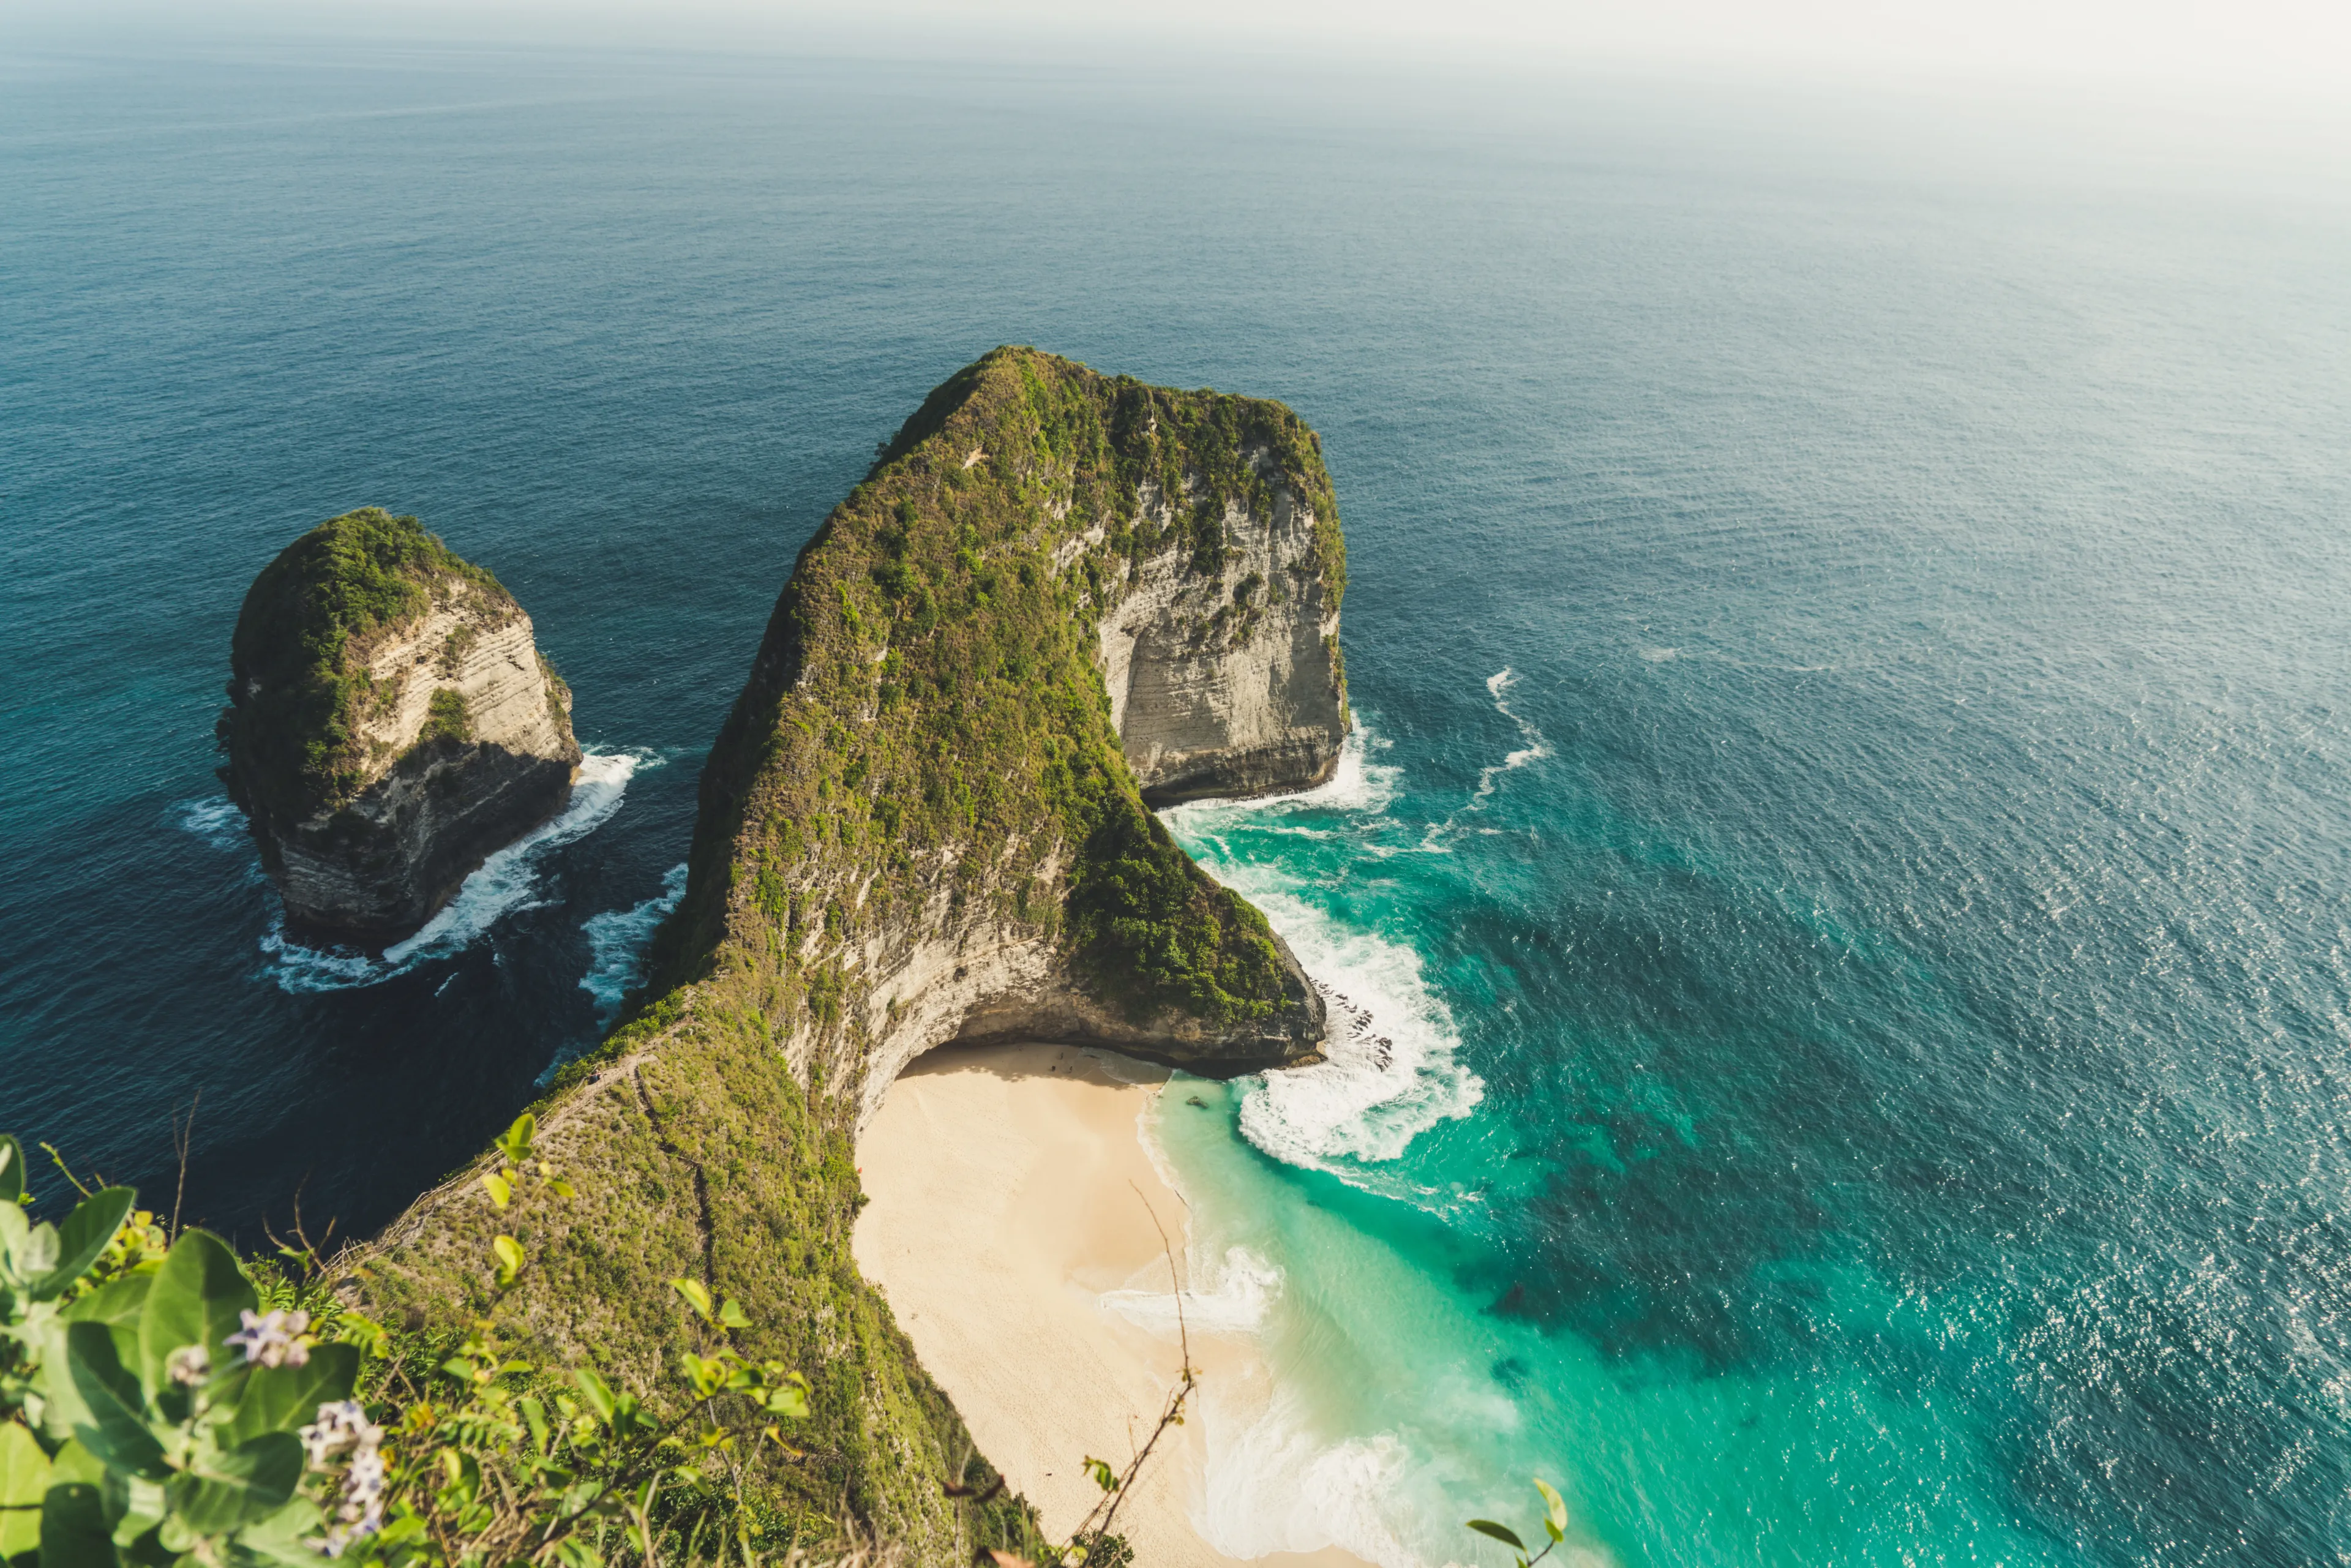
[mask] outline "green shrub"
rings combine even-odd
[[[466,699],[461,692],[453,687],[441,687],[434,691],[429,702],[427,717],[419,733],[417,744],[421,746],[441,741],[462,743],[473,738],[474,728]]]

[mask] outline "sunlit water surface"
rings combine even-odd
[[[197,1099],[188,1210],[254,1241],[265,1215],[364,1231],[471,1151],[611,1019],[677,887],[698,767],[798,546],[928,387],[998,341],[1029,341],[1146,379],[1284,397],[1323,432],[1351,540],[1346,637],[1360,728],[1339,781],[1301,800],[1174,812],[1180,836],[1286,931],[1344,1025],[1326,1068],[1167,1097],[1155,1134],[1193,1198],[1199,1309],[1261,1333],[1282,1396],[1245,1420],[1215,1398],[1205,1531],[1238,1553],[1338,1542],[1388,1565],[1492,1559],[1457,1522],[1473,1511],[1531,1519],[1533,1472],[1567,1492],[1573,1553],[1613,1563],[2314,1563],[2351,1548],[2351,1177],[2346,895],[2351,658],[2351,231],[2339,192],[2012,136],[1979,146],[1964,121],[1617,86],[1436,91],[1269,71],[627,61],[315,46],[125,60],[17,54],[0,70],[0,696],[13,767],[0,800],[0,1040],[8,1124],[152,1191],[170,1181],[170,1117]],[[234,613],[252,573],[304,527],[361,503],[413,511],[516,590],[574,688],[590,767],[569,814],[489,866],[432,932],[378,959],[289,946],[210,754]]]

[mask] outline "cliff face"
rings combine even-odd
[[[658,1368],[689,1345],[665,1281],[687,1275],[740,1299],[758,1328],[746,1349],[799,1366],[816,1381],[810,1462],[769,1472],[778,1496],[823,1511],[838,1497],[924,1562],[968,1562],[987,1509],[944,1500],[942,1478],[984,1485],[988,1470],[850,1259],[854,1131],[908,1060],[946,1042],[1008,1037],[1090,1040],[1218,1074],[1319,1060],[1323,1003],[1259,913],[1197,870],[1145,808],[1137,773],[1174,793],[1310,784],[1327,774],[1346,719],[1334,635],[1345,558],[1314,435],[1280,404],[1148,387],[1027,350],[998,350],[936,390],[803,551],[704,771],[686,896],[655,941],[649,993],[599,1054],[564,1071],[539,1136],[581,1196],[528,1218],[537,1265],[514,1299],[546,1340],[658,1398]],[[381,1312],[460,1317],[500,1218],[476,1187],[456,1184],[427,1197],[381,1240],[351,1293]]]
[[[1138,562],[1124,596],[1102,620],[1100,657],[1113,724],[1146,802],[1156,805],[1207,796],[1247,796],[1304,787],[1330,778],[1347,724],[1338,647],[1338,598],[1321,568],[1313,502],[1278,482],[1268,488],[1266,516],[1228,499],[1221,523],[1229,559],[1214,577],[1204,577],[1185,550],[1169,548]],[[1168,497],[1149,485],[1138,508],[1165,534],[1176,532],[1186,497]]]
[[[233,643],[233,677],[221,725],[225,779],[250,822],[297,930],[365,943],[392,940],[421,926],[482,859],[563,807],[580,754],[569,727],[569,693],[536,651],[530,620],[494,578],[451,554],[413,519],[370,507],[322,524],[282,552],[248,591]]]

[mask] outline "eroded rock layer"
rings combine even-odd
[[[580,757],[569,723],[569,692],[536,649],[530,619],[491,575],[458,559],[413,519],[368,507],[321,525],[287,548],[257,579],[241,612],[234,643],[230,705],[223,713],[224,778],[250,821],[293,927],[303,934],[381,944],[415,931],[484,858],[563,808]]]

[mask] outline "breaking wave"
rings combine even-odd
[[[415,935],[375,956],[350,947],[312,948],[287,938],[281,915],[259,944],[268,961],[266,973],[284,990],[296,994],[319,993],[381,984],[433,959],[447,957],[473,944],[500,919],[517,909],[535,907],[540,863],[549,852],[592,833],[620,808],[629,782],[638,769],[661,766],[660,758],[646,752],[584,755],[567,810],[489,857],[465,881],[455,896]]]
[[[682,899],[687,883],[688,864],[682,861],[664,874],[662,894],[625,910],[608,911],[590,917],[583,927],[591,946],[591,965],[579,985],[595,998],[601,1024],[610,1024],[629,991],[643,982],[643,958],[653,933]]]
[[[1468,1117],[1483,1097],[1483,1082],[1455,1059],[1459,1039],[1449,1009],[1425,982],[1419,955],[1409,946],[1345,925],[1266,877],[1241,875],[1233,883],[1264,911],[1324,997],[1330,1020],[1324,1063],[1266,1075],[1253,1082],[1241,1101],[1238,1127],[1249,1143],[1284,1163],[1328,1171],[1361,1184],[1362,1165],[1397,1160],[1416,1136],[1446,1120]]]

